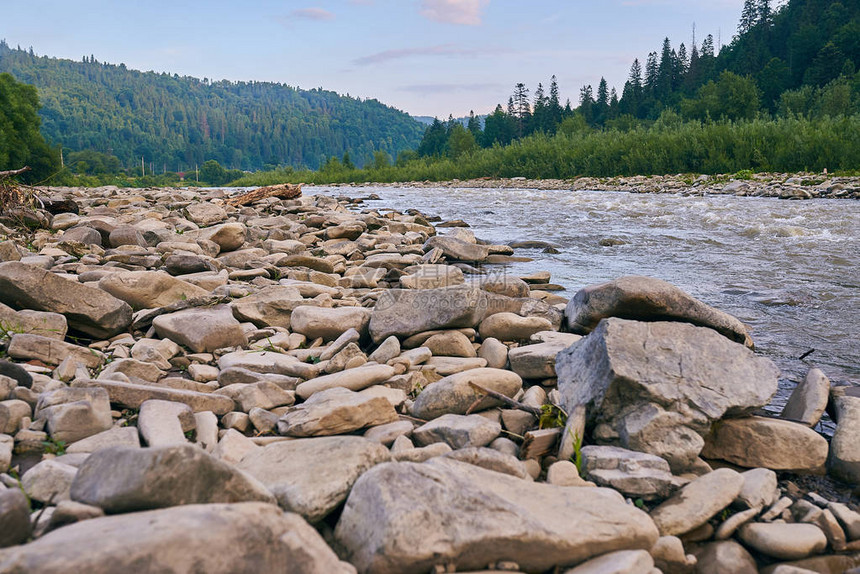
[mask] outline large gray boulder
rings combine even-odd
[[[773,363],[710,329],[677,322],[642,322],[611,318],[603,320],[591,334],[557,355],[556,362],[559,387],[567,413],[584,404],[589,415],[589,425],[598,444],[608,444],[657,455],[666,459],[676,473],[692,466],[702,448],[711,423],[726,416],[741,416],[767,404],[777,389],[778,369]]]
[[[304,303],[301,293],[296,288],[273,285],[265,288],[256,293],[235,300],[230,304],[234,316],[241,321],[249,321],[260,327],[276,326],[290,329],[291,316],[294,309]]]
[[[235,319],[229,306],[220,305],[210,308],[201,308],[189,309],[159,316],[153,320],[153,326],[160,337],[169,339],[187,347],[194,352],[210,352],[220,348],[246,345],[247,340],[239,322]]]
[[[357,392],[342,388],[332,388],[316,393],[303,403],[290,407],[277,422],[280,434],[296,437],[326,436],[344,434],[368,427],[389,423],[398,420],[397,412],[389,400],[384,397],[366,392],[373,389]]]
[[[435,248],[439,248],[447,259],[465,262],[480,262],[486,260],[489,254],[489,248],[483,245],[479,245],[473,242],[469,242],[449,236],[433,236],[424,245],[424,250],[429,251]]]
[[[11,332],[33,334],[56,339],[61,341],[65,338],[68,327],[66,319],[63,315],[56,313],[28,310],[16,311],[0,302],[0,322],[6,330]]]
[[[125,271],[110,274],[102,278],[98,284],[100,288],[117,298],[126,302],[135,310],[163,307],[183,300],[208,296],[211,292],[176,278],[163,271]]]
[[[501,369],[477,368],[450,375],[424,388],[416,399],[411,413],[418,418],[429,420],[447,414],[464,414],[471,409],[477,411],[499,406],[503,403],[486,395],[471,384],[512,397],[522,389],[523,382],[518,374]]]
[[[208,454],[201,447],[186,445],[141,449],[122,447],[109,447],[91,454],[80,467],[71,488],[71,498],[76,501],[101,508],[108,513],[130,512],[190,504],[223,503],[258,501],[274,503],[275,497],[258,481]]]
[[[71,572],[94,574],[112,574],[118,572],[185,574],[204,572],[211,574],[231,574],[237,572],[315,574],[324,573],[343,574],[354,573],[355,569],[340,561],[315,530],[297,515],[284,512],[273,504],[249,503],[193,505],[85,520],[56,530],[31,543],[0,551],[0,572],[6,574],[30,572],[45,574],[65,574]]]
[[[354,482],[365,472],[377,464],[392,460],[387,448],[377,442],[354,436],[340,436],[301,439],[275,443],[249,453],[238,463],[238,468],[259,480],[275,495],[280,506],[288,511],[296,512],[312,523],[322,520],[345,500]]]
[[[66,279],[42,268],[18,262],[7,262],[0,264],[0,301],[15,308],[59,313],[65,316],[69,327],[98,338],[109,338],[125,330],[132,323],[132,309],[128,304],[114,297],[105,291]]]
[[[828,466],[830,474],[847,483],[856,485],[860,484],[860,390],[856,387],[837,387],[832,390],[831,397],[834,417],[837,422],[837,426],[830,444]]]
[[[565,313],[568,327],[574,333],[586,334],[593,330],[602,319],[612,317],[644,321],[679,321],[711,328],[732,340],[752,348],[753,344],[745,326],[737,318],[707,305],[667,282],[654,278],[639,276],[627,276],[605,283],[587,287],[577,292],[567,305]]]
[[[779,417],[811,427],[816,425],[825,411],[828,403],[831,385],[829,380],[820,369],[813,368],[808,373],[804,380],[793,390]]]
[[[21,544],[27,541],[31,533],[30,508],[26,495],[18,488],[0,490],[0,527],[0,548]]]
[[[650,548],[657,539],[657,528],[645,513],[628,504],[616,492],[594,488],[569,488],[531,482],[457,461],[436,458],[426,463],[388,463],[379,465],[366,472],[354,485],[335,531],[335,539],[344,548],[344,555],[360,572],[409,574],[429,572],[436,564],[454,563],[458,571],[479,570],[496,561],[514,561],[526,572],[540,572],[558,565],[576,565],[594,556],[617,550]]]
[[[673,493],[681,484],[672,474],[666,460],[657,456],[610,446],[589,445],[581,448],[583,473],[585,478],[599,485],[614,488],[626,496],[645,500],[664,499]]]
[[[486,314],[488,303],[487,292],[469,286],[460,285],[435,289],[395,289],[384,292],[379,298],[370,318],[369,329],[374,342],[378,343],[392,335],[406,337],[419,333],[438,329],[473,328],[479,324]]]
[[[41,394],[34,413],[35,420],[45,419],[48,432],[54,440],[71,443],[111,429],[113,423],[108,392],[102,388],[93,387],[91,388],[62,388]]]

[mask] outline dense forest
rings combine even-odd
[[[416,147],[424,127],[406,114],[372,99],[363,100],[320,89],[302,90],[277,83],[215,81],[161,73],[132,71],[123,66],[99,62],[92,55],[79,62],[35,55],[31,50],[13,49],[0,40],[0,71],[37,88],[41,104],[42,132],[52,145],[62,146],[63,152],[88,152],[89,161],[83,161],[83,173],[96,173],[96,166],[135,168],[140,174],[142,162],[147,172],[190,171],[210,160],[231,169],[254,170],[284,166],[318,168],[329,157],[348,153],[359,166],[378,151],[395,157],[399,151]]]
[[[698,45],[694,37],[689,47],[683,41],[676,49],[667,37],[659,50],[649,53],[644,64],[636,58],[620,94],[602,78],[596,90],[590,84],[582,87],[573,106],[569,99],[563,104],[554,75],[546,89],[539,83],[532,97],[526,84],[518,83],[506,106],[499,105],[482,123],[473,116],[464,128],[461,121],[435,121],[427,128],[417,151],[418,156],[455,158],[475,149],[507,144],[537,133],[548,134],[594,129],[623,131],[650,126],[665,113],[679,116],[682,120],[705,122],[799,117],[812,118],[846,116],[860,113],[860,0],[793,0],[779,7],[772,0],[746,0],[734,41],[718,51],[710,34]]]

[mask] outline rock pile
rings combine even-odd
[[[361,200],[315,196],[287,199],[271,196],[237,207],[223,191],[103,189],[56,198],[45,205],[64,206],[37,218],[49,226],[26,237],[0,226],[0,502],[0,572],[315,572],[410,573],[469,571],[670,573],[844,571],[860,564],[860,517],[855,504],[801,491],[784,473],[830,473],[849,484],[860,484],[860,395],[855,388],[834,388],[817,369],[796,389],[780,419],[760,416],[777,389],[778,368],[756,353],[744,324],[656,278],[627,277],[581,290],[569,301],[545,289],[549,273],[520,278],[499,274],[514,249],[484,243],[462,227],[441,236],[422,214],[367,208]],[[839,423],[831,445],[813,429],[827,407]]]

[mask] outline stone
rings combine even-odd
[[[261,449],[253,441],[239,432],[233,429],[227,429],[223,434],[217,445],[211,454],[221,460],[234,465],[238,464],[242,459],[250,453]]]
[[[209,296],[211,292],[176,278],[163,271],[127,271],[110,274],[104,277],[98,283],[100,288],[117,298],[126,302],[135,310],[163,307],[183,300]]]
[[[70,357],[89,368],[95,368],[101,365],[104,359],[104,355],[91,349],[51,338],[32,334],[14,334],[10,342],[7,351],[10,357],[25,360],[37,360],[49,365],[58,365]]]
[[[413,422],[406,420],[401,420],[369,428],[362,436],[366,439],[380,443],[386,446],[390,446],[399,436],[411,436],[414,426]]]
[[[153,321],[153,326],[160,337],[166,338],[185,346],[195,352],[210,352],[224,347],[243,346],[247,344],[247,339],[239,323],[234,317],[229,306],[222,305],[209,308],[195,308],[158,316]]]
[[[488,368],[503,369],[506,367],[508,360],[508,348],[497,339],[491,337],[483,340],[477,356],[486,360]],[[553,365],[554,363],[554,355],[553,357]]]
[[[748,523],[739,530],[739,538],[743,543],[761,553],[774,558],[784,560],[795,560],[804,558],[824,551],[827,546],[827,539],[821,529],[811,524],[785,523]]]
[[[31,468],[22,476],[21,487],[30,499],[49,505],[54,505],[61,501],[69,499],[70,488],[79,469],[52,459],[46,459]]]
[[[575,464],[569,460],[559,460],[548,466],[546,479],[547,483],[559,486],[571,486],[575,487],[590,486],[597,486],[592,482],[586,481],[580,475]]]
[[[211,203],[200,202],[188,205],[185,209],[186,218],[201,227],[207,227],[227,219],[227,212],[219,205]]]
[[[500,369],[480,368],[450,375],[428,386],[418,395],[412,408],[412,413],[415,417],[428,420],[447,414],[465,414],[472,406],[472,410],[481,410],[501,405],[500,401],[489,397],[474,388],[470,383],[512,397],[522,389],[522,379],[514,373]]]
[[[743,477],[732,469],[722,468],[702,476],[689,483],[673,496],[651,511],[651,516],[660,531],[661,535],[680,535],[699,527],[731,503],[740,492],[743,486]]]
[[[12,436],[5,434],[0,434],[0,473],[4,473],[8,471],[11,465],[14,446],[14,439]]]
[[[316,393],[303,403],[288,408],[287,412],[278,420],[278,429],[280,434],[297,437],[325,436],[347,433],[368,427],[376,426],[398,420],[397,413],[389,401],[383,397],[358,393],[342,388],[333,388]]]
[[[571,332],[585,335],[595,329],[601,320],[610,317],[642,321],[680,321],[715,330],[731,340],[749,347],[754,346],[746,328],[737,318],[707,305],[667,282],[653,278],[638,276],[626,276],[607,283],[586,287],[575,294],[565,309],[566,322]]]
[[[232,369],[239,368],[266,375],[272,374],[311,379],[319,376],[321,370],[317,365],[313,365],[299,361],[296,357],[272,351],[236,351],[222,356],[218,360],[218,367],[223,372]]]
[[[370,334],[375,342],[380,342],[390,336],[408,337],[415,334],[436,329],[454,329],[464,327],[474,328],[480,323],[486,313],[488,301],[486,292],[467,286],[453,286],[436,289],[414,290],[391,289],[382,293],[372,311],[369,326]]]
[[[542,317],[523,317],[514,313],[503,312],[490,315],[483,320],[479,327],[479,333],[483,339],[492,337],[504,341],[522,341],[527,340],[535,333],[553,329],[550,321]]]
[[[852,510],[846,505],[838,502],[828,502],[827,507],[839,521],[845,531],[848,540],[852,541],[860,539],[860,513]]]
[[[726,540],[732,537],[738,528],[754,519],[760,512],[761,508],[750,508],[731,515],[722,522],[715,531],[714,540]]]
[[[410,289],[434,289],[464,284],[465,280],[462,270],[456,267],[448,265],[428,265],[430,264],[410,267],[404,270],[407,274],[400,277],[400,283],[403,288]]]
[[[122,446],[134,448],[140,448],[140,443],[139,434],[137,428],[133,427],[115,427],[78,441],[66,447],[66,454],[87,453],[94,452],[103,448],[114,446]]]
[[[53,440],[69,444],[110,429],[113,423],[108,392],[96,386],[95,388],[62,388],[41,394],[34,413],[35,420],[45,420],[47,430]]]
[[[651,548],[657,538],[657,531],[647,515],[623,501],[617,493],[601,489],[567,488],[532,482],[443,458],[436,458],[422,464],[396,463],[380,464],[366,472],[354,485],[335,530],[335,540],[344,550],[344,555],[360,572],[389,573],[423,573],[440,563],[454,563],[458,571],[484,568],[488,564],[503,560],[516,562],[521,570],[532,572],[543,571],[558,565],[574,565],[598,555],[618,550]]]
[[[344,502],[354,482],[366,471],[377,464],[392,460],[389,451],[383,445],[358,437],[345,436],[310,438],[274,443],[252,452],[243,458],[237,467],[257,479],[273,493],[284,510],[298,513],[311,523],[319,522]]]
[[[38,335],[59,340],[64,340],[68,327],[66,319],[63,315],[57,313],[37,311],[26,309],[17,311],[0,302],[0,325],[6,331],[12,333],[22,333]]]
[[[483,468],[517,477],[526,480],[532,480],[524,464],[513,455],[503,453],[497,450],[491,448],[477,447],[469,447],[467,446],[443,455],[444,457],[474,465]]]
[[[441,356],[439,357],[432,357],[426,360],[426,365],[433,368],[438,375],[444,377],[469,370],[485,368],[487,364],[485,360],[477,357],[464,358],[460,357],[451,357]]]
[[[829,474],[849,484],[856,485],[860,484],[860,396],[853,395],[840,388],[833,391],[831,398],[835,418],[837,425],[831,440],[827,465]]]
[[[631,498],[640,498],[647,501],[667,498],[680,486],[678,481],[671,473],[668,462],[661,457],[610,446],[598,446],[590,445],[581,448],[583,475],[600,486],[610,487]]]
[[[809,427],[813,427],[817,424],[824,412],[828,402],[830,390],[830,381],[820,369],[813,368],[808,373],[805,379],[795,387],[780,415],[781,418],[802,424]]]
[[[320,337],[326,340],[333,340],[352,327],[361,334],[366,334],[371,314],[371,310],[361,307],[345,307],[329,308],[309,306],[305,305],[294,308],[291,318],[291,331],[305,335],[310,340]]]
[[[38,572],[44,574],[64,574],[70,572],[84,572],[91,574],[149,571],[175,574],[197,572],[216,574],[251,572],[258,574],[283,573],[286,565],[293,574],[355,574],[355,568],[341,562],[316,531],[297,515],[284,512],[275,505],[253,502],[247,503],[192,505],[85,520],[56,530],[29,544],[18,546],[0,553],[0,572]]]
[[[108,513],[130,512],[188,504],[205,504],[253,501],[274,502],[272,494],[259,482],[193,445],[174,446],[140,449],[120,447],[109,447],[91,454],[80,467],[71,488],[71,500],[101,508]]]
[[[468,242],[449,236],[433,236],[424,245],[425,253],[434,249],[440,249],[446,258],[451,260],[471,263],[484,261],[489,256],[489,250],[487,246],[482,245],[478,245],[472,242]]]
[[[654,561],[648,551],[642,550],[625,550],[621,551],[611,552],[590,560],[572,569],[566,570],[564,574],[652,574],[654,567]]]
[[[120,225],[110,231],[108,239],[109,245],[114,248],[122,246],[127,246],[146,247],[147,243],[141,231],[135,227],[130,225]]]
[[[0,264],[0,301],[15,308],[19,308],[58,313],[65,316],[69,327],[98,338],[109,338],[125,330],[132,323],[132,309],[128,304],[99,289],[81,284],[61,277],[44,269],[18,262],[8,262]]]
[[[530,295],[530,288],[528,284],[520,278],[511,276],[504,274],[491,274],[479,277],[477,280],[473,280],[473,284],[488,292],[513,298],[528,298]]]
[[[72,386],[79,387],[103,387],[108,393],[111,403],[115,403],[125,408],[139,409],[146,400],[157,399],[187,404],[193,412],[210,411],[218,415],[223,415],[233,410],[234,404],[232,399],[221,395],[193,391],[153,385],[142,385],[132,384],[116,381],[79,379],[74,381]]]
[[[755,561],[746,549],[735,541],[720,541],[706,544],[694,550],[694,554],[697,560],[696,572],[703,574],[758,574],[758,569]]]
[[[822,472],[827,459],[828,447],[826,439],[806,426],[785,420],[760,417],[727,419],[715,424],[713,432],[707,436],[701,456],[708,458],[725,460],[744,467],[753,468],[762,467],[775,470],[790,470],[796,472]]]
[[[288,329],[291,327],[291,318],[293,310],[304,303],[301,293],[295,288],[274,285],[264,288],[256,293],[235,300],[230,304],[234,316],[240,321],[249,321],[260,327],[278,326]]]
[[[766,468],[757,468],[740,473],[744,479],[744,483],[740,493],[734,502],[735,505],[747,508],[763,508],[768,507],[776,501],[779,496],[779,492],[777,484],[777,476],[775,472]]]
[[[6,360],[0,359],[0,375],[14,379],[18,386],[28,388],[32,386],[33,379],[31,374],[21,366],[15,363]]]
[[[4,548],[25,543],[31,535],[30,508],[26,495],[18,488],[0,490],[0,527],[0,548]]]
[[[32,410],[30,406],[27,402],[17,399],[9,399],[11,400],[0,401],[0,433],[13,435],[18,431],[23,419],[32,416]]]
[[[178,276],[199,273],[209,272],[213,270],[214,265],[209,262],[206,257],[200,255],[184,254],[172,254],[164,259],[164,265],[166,272],[173,276]],[[202,285],[195,284],[199,287]]]
[[[49,523],[47,527],[47,531],[51,531],[61,527],[76,523],[85,520],[102,517],[106,514],[99,508],[82,504],[69,500],[64,500],[57,505],[50,517]]]
[[[663,457],[668,460],[674,472],[681,472],[693,465],[704,443],[703,435],[710,431],[710,423],[726,416],[740,416],[767,404],[776,391],[779,370],[773,363],[710,329],[677,322],[642,322],[610,318],[602,321],[592,333],[556,356],[558,386],[566,412],[570,412],[585,404],[597,443],[614,445]]]
[[[526,345],[512,349],[508,352],[508,356],[512,370],[525,379],[542,379],[553,378],[557,376],[555,366],[557,354],[568,347],[567,343],[548,342],[531,345]]]
[[[242,223],[231,222],[208,228],[201,230],[197,240],[206,240],[211,241],[218,245],[222,253],[234,251],[240,248],[244,243],[246,239],[246,228]]]
[[[196,422],[190,407],[186,404],[161,400],[147,400],[141,405],[138,417],[138,430],[145,443],[150,447],[160,447],[187,444],[186,431],[196,428]]]
[[[412,437],[418,446],[425,446],[438,442],[445,442],[454,449],[486,446],[501,434],[501,425],[485,418],[480,415],[471,415],[467,416],[452,414],[445,414],[413,430]]]
[[[434,356],[442,356],[472,358],[477,357],[477,352],[469,339],[462,333],[456,330],[452,330],[429,337],[422,345],[429,349]]]
[[[396,374],[395,369],[387,365],[371,364],[311,379],[299,384],[296,388],[296,395],[305,400],[320,391],[333,388],[345,388],[356,392],[376,384],[382,383]]]
[[[392,335],[381,342],[374,352],[368,356],[368,360],[382,364],[386,363],[390,360],[400,355],[401,350],[399,340],[397,337]]]
[[[649,552],[654,560],[655,565],[663,574],[687,574],[693,572],[697,562],[695,556],[686,553],[682,542],[679,538],[672,536],[661,536]]]
[[[359,332],[354,327],[347,330],[328,346],[319,357],[321,361],[325,361],[330,360],[343,351],[348,348],[356,348],[361,336]]]

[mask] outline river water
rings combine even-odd
[[[394,188],[369,186],[360,188],[307,187],[305,194],[365,196],[373,192],[382,199],[365,203],[363,208],[417,209],[426,214],[467,221],[478,237],[498,244],[531,239],[555,243],[559,254],[544,254],[538,249],[517,249],[515,255],[533,257],[534,262],[513,264],[505,271],[519,276],[543,269],[552,273],[552,281],[568,289],[560,294],[570,298],[581,287],[632,274],[652,276],[669,281],[710,305],[735,315],[749,326],[758,351],[774,360],[783,371],[782,390],[772,407],[779,407],[792,387],[814,366],[822,369],[833,381],[860,383],[860,202],[848,200],[787,201],[774,199],[726,196],[699,197],[664,194],[636,194],[617,192],[550,191],[517,189]],[[812,353],[803,361],[797,358],[813,348]]]

